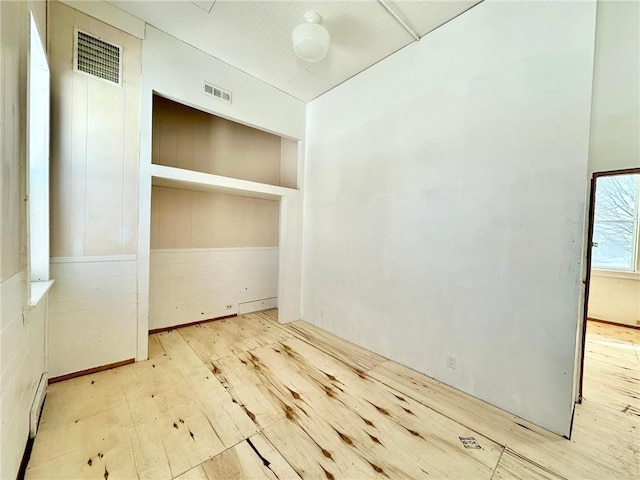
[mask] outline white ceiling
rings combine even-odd
[[[376,0],[328,1],[276,1],[272,0],[130,1],[110,0],[108,2],[173,36],[303,101],[309,101],[414,41],[412,35]],[[383,0],[420,38],[482,0]],[[331,36],[331,44],[328,55],[323,61],[310,64],[298,59],[292,49],[290,35],[293,28],[303,21],[304,13],[313,10],[317,11]]]

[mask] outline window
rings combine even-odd
[[[640,187],[640,174],[625,174],[597,178],[592,255],[592,265],[596,268],[636,272],[638,242],[638,203]]]
[[[31,14],[30,25],[30,42],[28,72],[28,107],[27,124],[28,140],[27,160],[28,176],[27,181],[29,252],[30,305],[37,304],[52,283],[49,279],[49,172],[50,74],[45,51],[34,17]]]

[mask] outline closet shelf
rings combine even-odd
[[[295,189],[244,180],[161,165],[151,164],[150,171],[153,185],[160,186],[200,191],[212,191],[226,194],[256,198],[276,199],[300,195],[300,191]]]

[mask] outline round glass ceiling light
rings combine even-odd
[[[308,62],[318,62],[325,58],[330,44],[330,33],[320,24],[321,18],[317,12],[307,12],[304,17],[305,22],[295,27],[291,33],[291,37],[294,51],[301,60]]]

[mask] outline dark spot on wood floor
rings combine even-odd
[[[322,469],[324,473],[327,480],[335,480],[335,479],[334,475],[326,470],[321,466]],[[302,475],[301,478],[304,478]]]
[[[353,442],[351,438],[347,435],[339,431],[334,428],[334,429],[338,434],[341,440],[345,443],[350,446],[353,446]]]
[[[91,458],[89,458],[87,464],[90,466],[92,466],[92,462],[93,463]]]
[[[104,477],[104,479],[107,480],[109,476],[109,473],[107,469],[106,468],[105,466]]]
[[[325,449],[321,447],[321,451],[324,456],[325,457],[329,459],[334,460],[332,456],[331,452],[330,452]]]
[[[387,416],[390,416],[389,412],[385,409],[374,404],[372,404],[379,412]]]
[[[192,433],[189,429],[189,433],[192,439],[195,441],[195,437],[193,433],[193,431]]]
[[[92,379],[91,384],[93,385],[95,383]]]
[[[424,439],[420,433],[418,432],[405,427],[405,428],[411,435],[416,436],[420,438]]]
[[[400,396],[394,394],[394,395],[397,399],[401,401],[406,402],[406,399]]]
[[[243,406],[242,408],[252,421],[255,421],[255,414],[254,414],[249,410],[245,407]],[[234,403],[238,403],[234,400],[233,399]]]
[[[296,391],[289,389],[287,390],[289,390],[291,395],[292,395],[294,399],[299,399],[301,398],[300,393],[299,395]]]
[[[325,372],[322,372],[324,375],[332,381],[338,381],[336,377],[332,375]]]
[[[415,414],[409,409],[403,407],[403,409],[405,412],[415,416]]]
[[[370,466],[378,473],[386,475],[383,469],[375,464],[370,462],[369,461]]]
[[[184,424],[184,420],[183,419],[179,419],[179,422],[183,424]]]
[[[285,415],[288,420],[295,420],[296,416],[295,410],[293,410],[293,408],[288,405],[285,405],[283,409],[284,409]]]
[[[178,426],[174,421],[173,426],[174,428],[178,429]]]
[[[359,417],[364,421],[364,423],[370,426],[375,427],[375,424],[369,420],[363,417]]]
[[[220,374],[221,372],[221,370],[214,364],[212,364],[212,372],[215,374]]]
[[[155,364],[152,364],[152,367],[155,368]]]
[[[372,441],[381,445],[382,445],[378,438],[374,436],[373,436],[370,434],[368,434],[370,438]]]
[[[333,398],[334,396],[334,392],[332,388],[328,386],[324,385],[323,386],[325,392],[328,396]]]
[[[102,455],[99,451],[98,454],[98,456],[101,460],[103,457],[103,453]]]
[[[245,365],[247,365],[247,362],[242,359],[240,359],[241,363]]]

